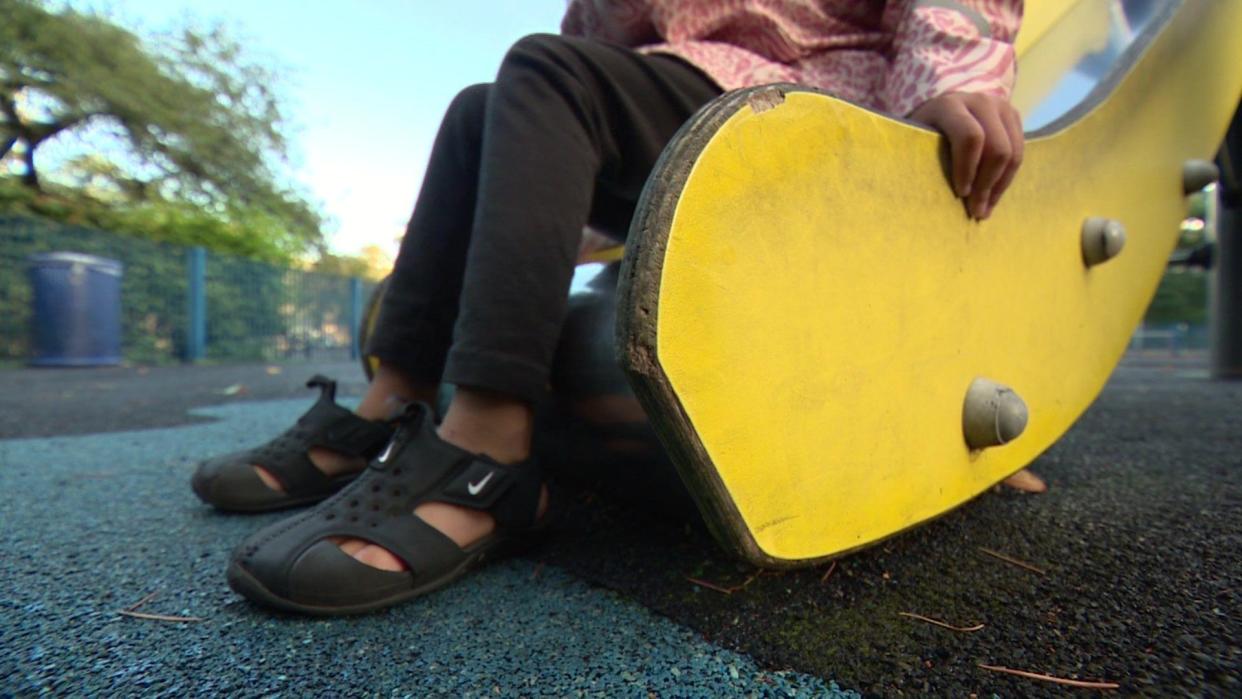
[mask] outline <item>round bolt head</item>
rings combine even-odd
[[[1006,444],[1021,435],[1027,425],[1029,414],[1026,404],[1011,388],[985,378],[976,378],[968,388],[963,409],[963,429],[965,440],[970,449],[977,450]]]
[[[1198,191],[1219,180],[1220,174],[1219,170],[1213,162],[1199,159],[1187,160],[1183,165],[1183,189],[1185,194],[1190,194]]]
[[[1126,242],[1126,234],[1124,226],[1117,220],[1098,217],[1089,217],[1084,222],[1081,235],[1082,251],[1083,260],[1088,267],[1094,266],[1110,260],[1120,254]]]

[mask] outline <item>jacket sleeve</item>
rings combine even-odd
[[[1016,61],[1013,45],[1022,17],[1023,0],[900,0],[887,3],[883,21],[894,37],[889,67],[879,99],[886,112],[904,117],[929,99],[951,92],[965,92],[989,94],[1009,99],[1016,74]]]
[[[652,23],[650,0],[571,0],[561,24],[561,33],[565,35],[601,40],[629,47],[635,47],[647,44],[657,43],[661,40]]]

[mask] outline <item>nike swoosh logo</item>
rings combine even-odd
[[[472,482],[468,483],[467,490],[471,496],[477,496],[491,479],[495,472],[491,470],[484,478],[477,482]]]
[[[382,453],[378,456],[378,461],[382,463],[386,462],[391,455],[393,449],[395,444],[395,440],[391,440],[386,447]]]

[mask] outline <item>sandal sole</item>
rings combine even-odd
[[[247,599],[283,611],[315,616],[347,616],[375,612],[435,591],[457,580],[476,567],[484,563],[520,554],[533,548],[542,542],[548,533],[552,519],[518,536],[493,541],[468,555],[465,560],[449,573],[410,590],[374,601],[354,605],[332,606],[308,605],[279,596],[270,590],[235,560],[230,561],[226,575],[230,588]]]
[[[227,578],[230,588],[247,599],[283,611],[321,617],[358,615],[378,611],[423,595],[429,594],[463,576],[477,562],[481,562],[485,556],[469,557],[447,575],[405,592],[362,604],[335,606],[308,605],[285,598],[273,593],[236,561],[230,562],[227,572]]]
[[[274,512],[317,504],[330,497],[356,479],[359,473],[354,473],[345,478],[341,478],[340,482],[331,493],[283,499],[266,505],[249,506],[235,506],[211,501],[201,490],[198,482],[191,480],[191,488],[197,498],[203,503],[221,512],[235,514],[258,514]]]

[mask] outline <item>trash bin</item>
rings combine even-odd
[[[121,363],[121,313],[120,296],[122,265],[118,261],[69,251],[34,255],[29,258],[33,300],[32,316],[33,354],[29,364],[36,366],[91,366],[114,365]]]

